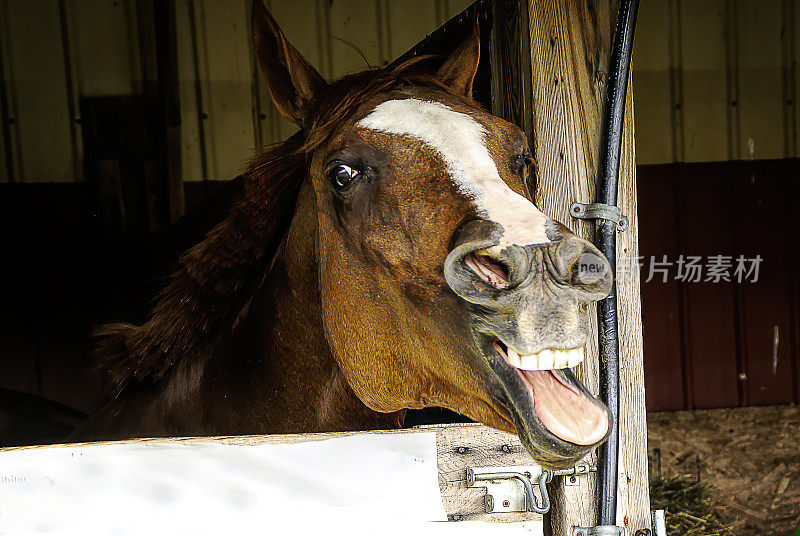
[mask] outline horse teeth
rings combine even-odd
[[[508,363],[513,366],[517,368],[522,368],[521,357],[517,351],[510,347],[508,347],[507,351]]]
[[[563,350],[545,349],[535,354],[522,355],[512,348],[508,347],[507,355],[509,364],[517,368],[524,370],[545,370],[565,368],[570,368],[575,366],[582,362],[585,356],[585,349],[584,346],[567,350]]]
[[[555,352],[554,367],[559,369],[568,367],[569,357],[571,350],[566,351],[561,351]]]
[[[584,360],[585,352],[585,347],[579,347],[570,351],[567,367],[571,368],[576,366]]]
[[[539,363],[538,354],[533,354],[529,355],[520,355],[520,365],[517,367],[525,370],[539,370]]]

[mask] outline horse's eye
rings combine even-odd
[[[513,158],[513,162],[516,169],[517,169],[518,173],[522,173],[533,161],[532,155],[526,153],[522,153],[524,154],[517,155]]]
[[[331,184],[338,189],[340,189],[344,187],[357,177],[360,172],[359,171],[344,164],[338,164],[331,167],[327,172],[327,177]]]

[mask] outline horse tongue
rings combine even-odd
[[[534,409],[540,421],[553,434],[563,440],[578,445],[590,445],[598,442],[606,435],[608,424],[607,415],[604,410],[593,403],[586,397],[573,390],[562,382],[553,370],[519,370],[531,388],[534,401]]]

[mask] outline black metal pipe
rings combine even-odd
[[[638,4],[638,0],[620,0],[610,65],[603,132],[603,144],[599,169],[602,174],[599,187],[598,202],[613,206],[617,204],[619,166],[625,105],[630,61]],[[619,349],[616,286],[616,280],[609,296],[598,304],[599,337],[601,372],[601,396],[613,414],[612,431],[608,440],[600,449],[598,468],[599,490],[598,503],[598,525],[616,525],[619,442]],[[616,273],[616,244],[617,222],[600,218],[597,222],[597,244],[610,262],[613,272]]]

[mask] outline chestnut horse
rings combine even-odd
[[[533,156],[521,129],[484,111],[471,97],[480,53],[477,23],[468,38],[435,70],[432,58],[410,60],[397,67],[351,75],[329,84],[289,42],[259,0],[254,0],[252,21],[255,49],[277,110],[300,127],[299,133],[255,159],[244,175],[244,191],[225,219],[182,257],[179,267],[143,325],[115,324],[100,329],[98,354],[103,361],[110,393],[102,407],[73,435],[73,439],[339,431],[401,427],[406,408],[445,407],[496,428],[517,433],[534,457],[550,468],[570,465],[606,438],[611,425],[608,410],[581,385],[570,370],[582,360],[589,332],[587,305],[609,294],[612,277],[608,262],[597,249],[536,209],[525,186]]]

